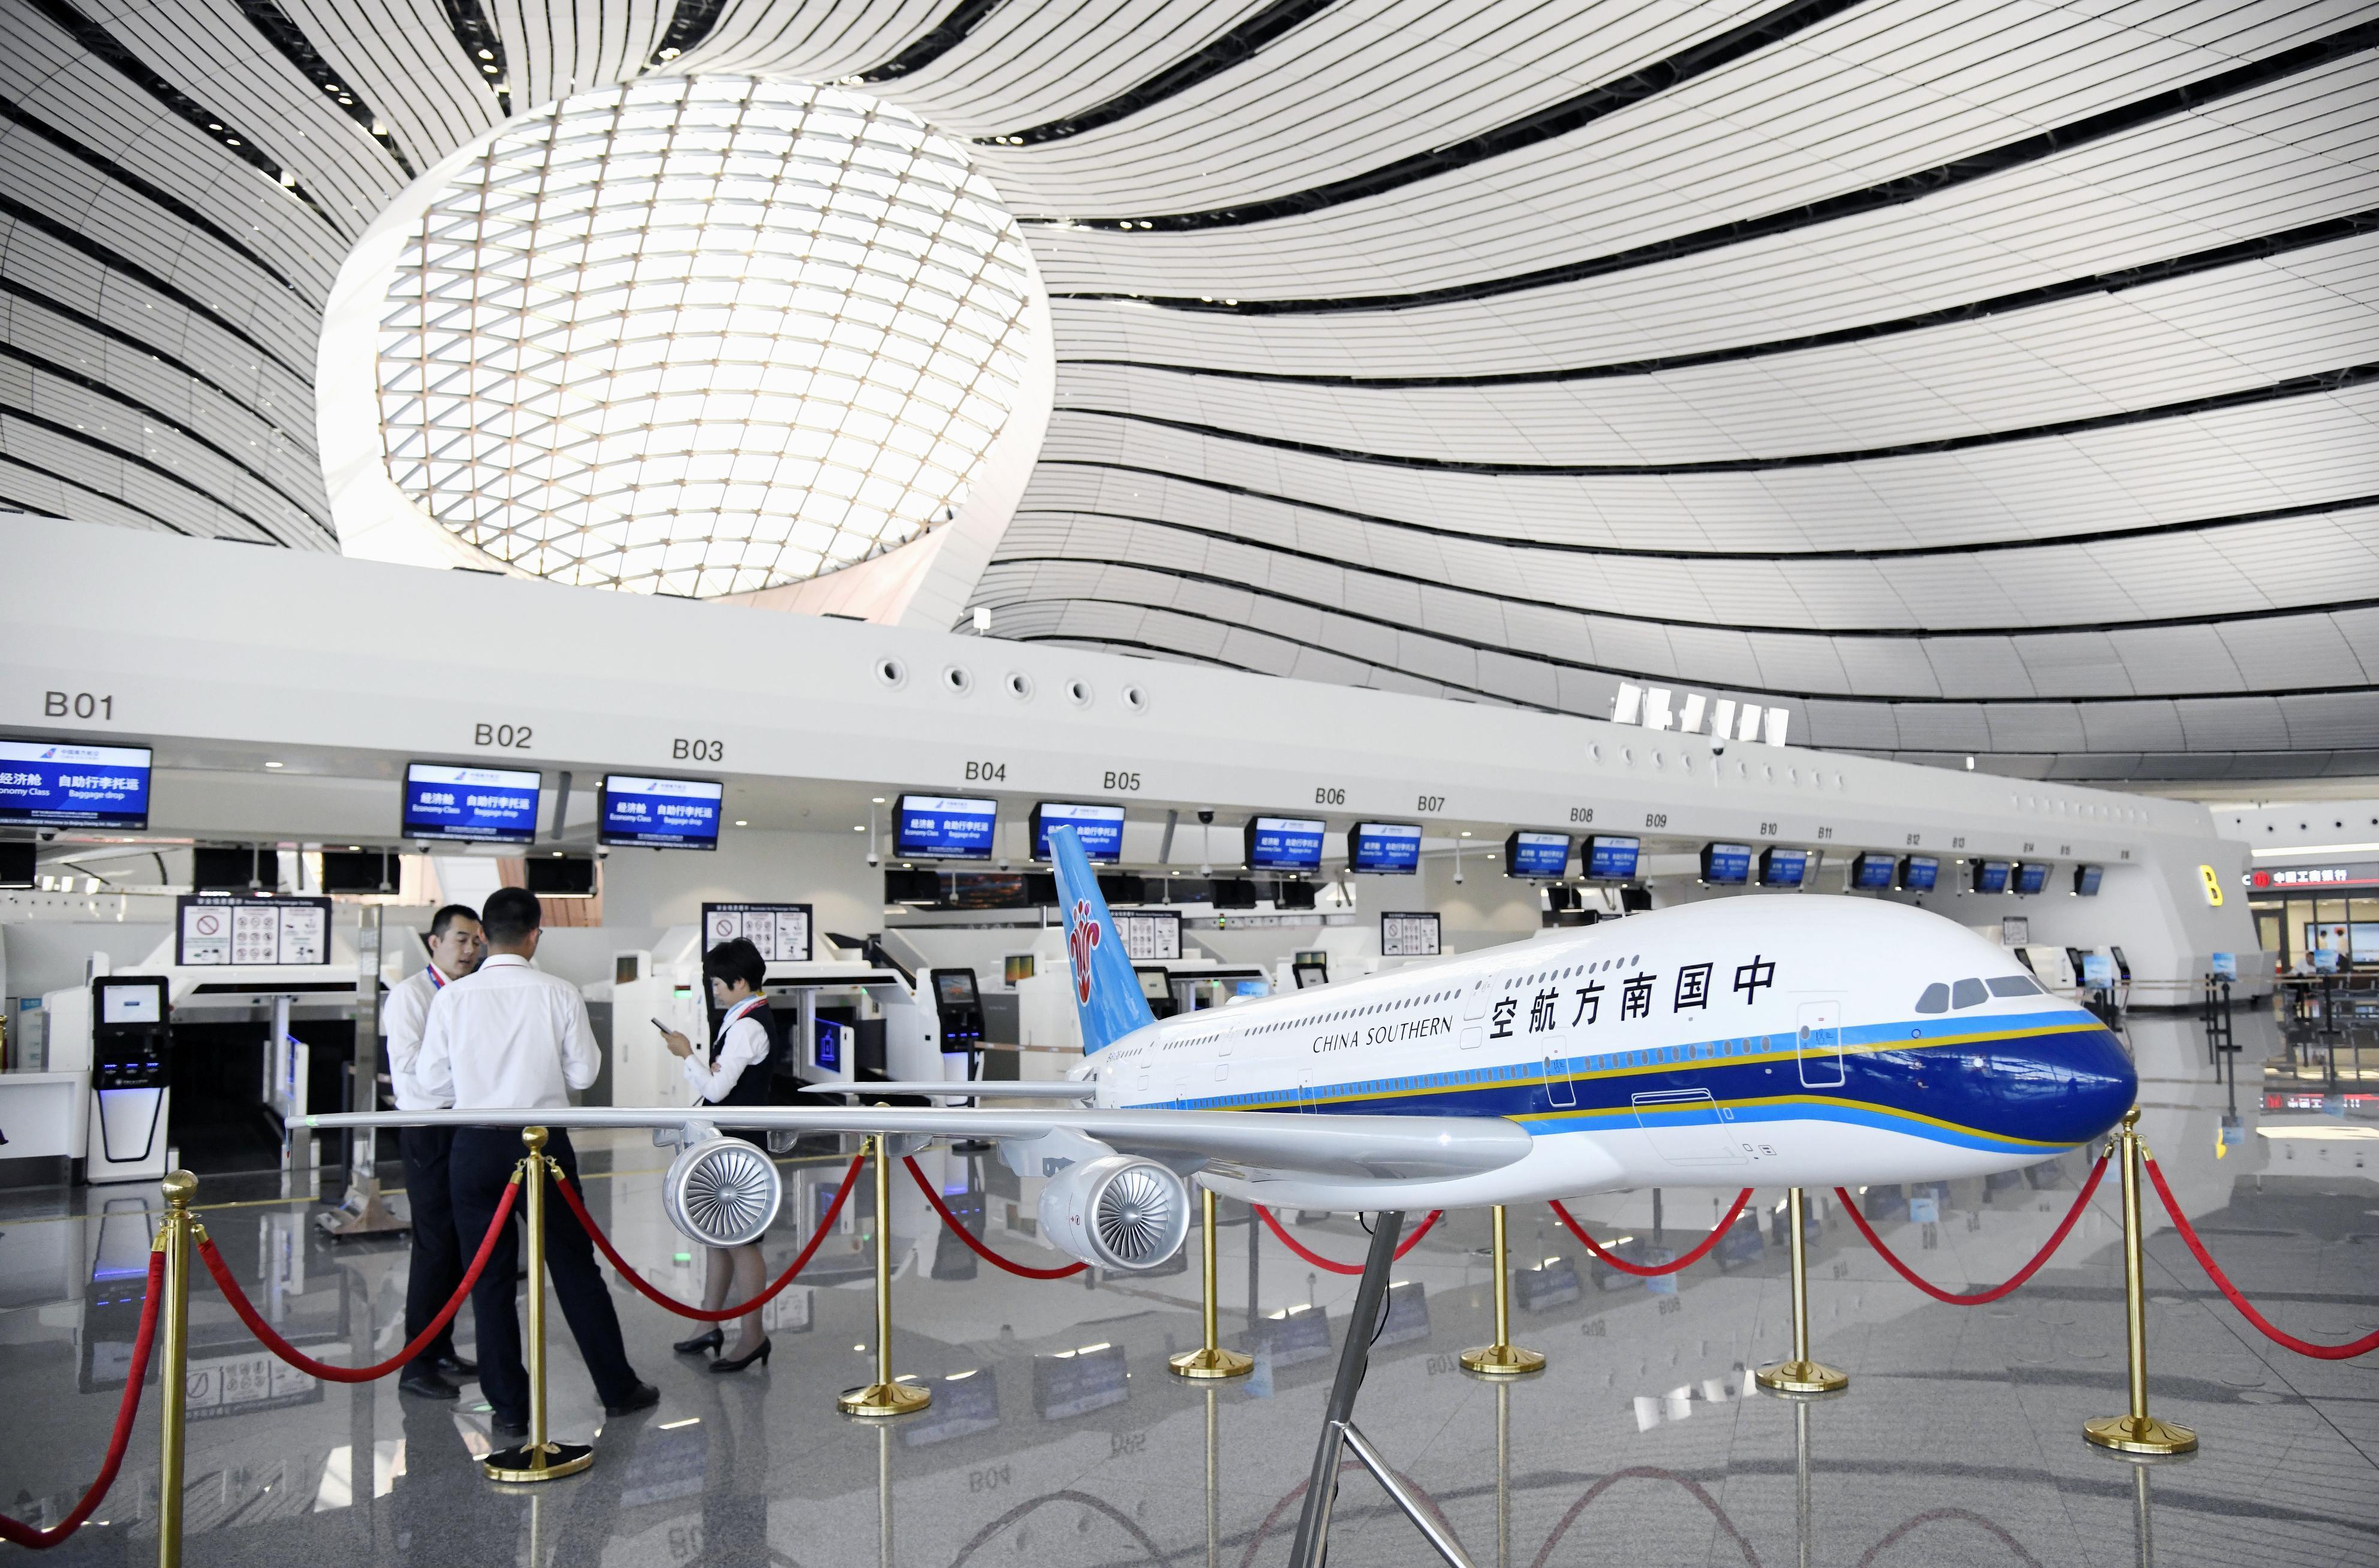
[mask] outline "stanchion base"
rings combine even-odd
[[[556,1479],[581,1472],[592,1466],[594,1449],[588,1444],[549,1441],[540,1445],[529,1444],[489,1453],[481,1462],[482,1474],[490,1480],[505,1483],[532,1483]]]
[[[922,1411],[931,1404],[931,1391],[924,1387],[897,1382],[879,1382],[845,1391],[838,1399],[839,1408],[847,1415],[872,1417],[896,1417]]]
[[[2195,1452],[2199,1440],[2194,1430],[2155,1418],[2125,1416],[2090,1420],[2084,1424],[2085,1441],[2096,1446],[2126,1454],[2168,1455]]]
[[[1224,1380],[1250,1375],[1255,1364],[1252,1357],[1240,1352],[1216,1347],[1202,1347],[1196,1350],[1173,1355],[1168,1361],[1169,1369],[1176,1376],[1196,1380]]]
[[[1467,1350],[1459,1357],[1461,1365],[1468,1371],[1490,1378],[1514,1378],[1542,1371],[1547,1364],[1545,1356],[1540,1352],[1505,1344],[1498,1344]]]
[[[1756,1370],[1754,1379],[1760,1387],[1777,1393],[1799,1394],[1829,1393],[1846,1388],[1849,1379],[1845,1372],[1815,1361],[1788,1361]]]

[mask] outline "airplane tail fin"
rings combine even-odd
[[[1067,935],[1072,979],[1086,1056],[1154,1020],[1097,882],[1096,876],[1073,827],[1060,825],[1049,828],[1048,839]]]

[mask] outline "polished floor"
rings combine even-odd
[[[1456,1356],[1490,1330],[1486,1215],[1453,1214],[1407,1257],[1357,1418],[1482,1564],[2366,1564],[2379,1562],[2379,1364],[2305,1361],[2264,1344],[2211,1289],[2168,1228],[2150,1245],[2153,1408],[2202,1432],[2201,1453],[2144,1469],[2085,1447],[2080,1427],[2125,1401],[2118,1206],[2110,1180],[2060,1255],[2013,1298],[1973,1309],[1934,1304],[1892,1275],[1829,1203],[1814,1247],[1812,1321],[1819,1355],[1853,1373],[1843,1395],[1804,1405],[1745,1391],[1745,1369],[1781,1357],[1790,1340],[1781,1246],[1694,1266],[1673,1295],[1600,1279],[1544,1210],[1514,1212],[1516,1262],[1563,1260],[1523,1277],[1513,1337],[1550,1356],[1542,1376],[1498,1388],[1462,1372]],[[399,1396],[393,1382],[329,1387],[270,1363],[202,1279],[195,1289],[186,1562],[199,1564],[923,1565],[1282,1563],[1353,1283],[1310,1268],[1227,1205],[1222,1263],[1225,1337],[1260,1352],[1252,1379],[1208,1390],[1169,1377],[1165,1356],[1196,1343],[1195,1274],[1031,1283],[972,1263],[896,1171],[896,1366],[935,1388],[932,1410],[885,1427],[838,1416],[833,1397],[871,1366],[870,1202],[858,1202],[773,1313],[774,1364],[724,1379],[667,1347],[685,1328],[623,1289],[617,1296],[637,1368],[665,1393],[658,1410],[606,1423],[564,1333],[553,1374],[557,1434],[597,1440],[592,1470],[532,1491],[494,1488],[477,1476],[487,1420],[472,1389],[448,1406]],[[2235,1079],[2216,1078],[2194,1019],[2134,1016],[2146,1135],[2216,1254],[2283,1327],[2337,1341],[2379,1323],[2379,1101],[2364,1100],[2352,1053],[2379,1036],[2292,1039],[2267,1013],[2241,1011]],[[125,1190],[8,1195],[0,1221],[0,1511],[43,1523],[68,1508],[103,1452],[133,1331],[154,1198]],[[208,1183],[206,1224],[284,1333],[324,1359],[373,1359],[397,1344],[405,1255],[401,1243],[327,1243],[267,1179]],[[2087,1165],[2076,1155],[2009,1182],[1951,1184],[1932,1224],[1879,1193],[1880,1233],[1937,1284],[1971,1289],[2011,1273],[2061,1218]],[[593,1208],[651,1276],[689,1296],[695,1279],[660,1213],[658,1151],[582,1143]],[[150,1411],[98,1525],[50,1556],[73,1564],[155,1561],[156,1431]],[[936,1154],[927,1167],[1006,1255],[1045,1265],[1060,1260],[1028,1236],[1031,1200],[985,1158]],[[1365,1477],[1347,1475],[1333,1536],[1336,1562],[1395,1565],[1438,1561]],[[842,1170],[832,1156],[795,1164],[770,1257],[790,1257]],[[1650,1236],[1652,1193],[1576,1204],[1600,1234]],[[1667,1245],[1690,1244],[1721,1199],[1679,1188],[1659,1195]],[[1364,1238],[1349,1215],[1298,1224],[1305,1246],[1351,1261]]]

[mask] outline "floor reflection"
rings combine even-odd
[[[1220,1387],[1169,1377],[1165,1357],[1200,1342],[1196,1272],[1047,1283],[1011,1279],[944,1237],[922,1196],[900,1182],[880,1217],[863,1183],[803,1280],[767,1309],[773,1363],[725,1379],[669,1350],[678,1321],[619,1292],[638,1369],[665,1390],[659,1410],[606,1423],[565,1337],[555,1345],[555,1430],[598,1443],[594,1470],[531,1494],[480,1480],[488,1417],[471,1388],[453,1405],[399,1397],[392,1383],[327,1387],[269,1361],[202,1279],[194,1291],[187,1505],[190,1563],[682,1565],[1277,1563],[1284,1562],[1353,1283],[1305,1264],[1225,1204],[1224,1338],[1258,1357],[1254,1376]],[[2201,1453],[2150,1473],[2084,1447],[2080,1425],[2124,1401],[2119,1227],[2110,1179],[2054,1260],[2012,1297],[1974,1309],[1935,1304],[1890,1272],[1826,1194],[1811,1203],[1813,1350],[1853,1374],[1849,1391],[1815,1406],[1761,1394],[1745,1373],[1788,1349],[1781,1193],[1762,1190],[1722,1246],[1665,1289],[1592,1262],[1547,1212],[1514,1212],[1515,1341],[1547,1353],[1549,1370],[1517,1385],[1475,1381],[1456,1361],[1491,1320],[1486,1215],[1452,1214],[1407,1258],[1359,1411],[1364,1429],[1481,1563],[2337,1563],[2379,1562],[2379,1368],[2301,1361],[2264,1343],[2221,1301],[2168,1227],[2149,1238],[2151,1379],[2156,1411],[2202,1432]],[[2379,1071],[2379,1034],[2342,1025],[2334,1040],[2243,1007],[2232,1021],[2237,1053],[2212,1055],[2194,1015],[2132,1017],[2147,1140],[2207,1243],[2259,1304],[2295,1333],[2341,1341],[2379,1322],[2379,1193],[2365,1164],[2379,1121],[2357,1086]],[[14,1202],[0,1236],[0,1507],[38,1523],[64,1514],[103,1452],[127,1362],[156,1200],[123,1188]],[[313,1356],[361,1363],[400,1343],[405,1249],[391,1242],[326,1243],[291,1202],[245,1197],[203,1217],[269,1319]],[[2088,1161],[2075,1154],[2009,1176],[1864,1196],[1882,1238],[1935,1285],[1973,1291],[2014,1272],[2070,1208]],[[586,1184],[593,1212],[661,1288],[694,1298],[697,1266],[661,1216],[653,1152],[622,1141]],[[935,1388],[931,1411],[886,1427],[839,1417],[832,1401],[872,1366],[871,1246],[880,1222],[896,1254],[894,1366]],[[1057,1261],[1033,1232],[1034,1188],[990,1160],[939,1152],[926,1172],[990,1247],[1029,1264]],[[1574,1201],[1580,1224],[1642,1254],[1692,1246],[1733,1196],[1678,1188]],[[52,1555],[71,1563],[152,1562],[156,1433],[146,1418],[104,1521]],[[1396,1565],[1435,1560],[1364,1473],[1347,1471],[1332,1529],[1339,1562]],[[770,1258],[789,1259],[829,1203],[848,1155],[821,1148],[793,1162]],[[1282,1216],[1308,1248],[1352,1261],[1365,1240],[1351,1216]]]

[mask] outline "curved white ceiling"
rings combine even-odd
[[[1000,634],[1598,714],[1623,676],[1783,704],[1807,743],[2064,777],[2141,781],[2379,772],[2379,5],[2144,3],[2095,9],[1955,0],[1914,12],[1868,0],[1547,6],[1530,0],[1248,0],[1093,9],[1032,1],[162,0],[115,15],[89,0],[29,0],[12,11],[0,160],[6,380],[0,382],[0,500],[82,518],[327,549],[308,378],[322,299],[346,247],[395,190],[513,110],[649,75],[734,72],[851,85],[960,137],[1018,215],[1054,299],[1057,410],[1018,515],[976,591]]]

